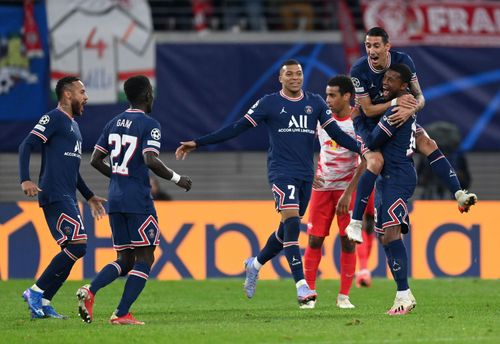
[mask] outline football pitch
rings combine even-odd
[[[319,298],[316,308],[311,310],[300,310],[295,299],[295,288],[290,280],[259,281],[255,297],[251,301],[245,298],[242,289],[242,279],[223,279],[203,281],[149,281],[144,291],[132,309],[136,318],[146,322],[146,326],[114,326],[106,323],[121,297],[124,280],[118,281],[98,292],[94,309],[94,323],[84,324],[77,315],[75,292],[82,282],[69,281],[61,289],[53,303],[57,311],[70,317],[66,320],[48,319],[30,320],[27,308],[21,297],[22,291],[34,282],[26,280],[14,280],[0,283],[2,310],[0,314],[0,337],[2,343],[218,343],[423,343],[500,343],[500,284],[498,280],[456,279],[415,280],[410,282],[418,304],[415,310],[407,316],[391,317],[383,313],[391,306],[395,293],[394,282],[384,279],[375,279],[372,288],[352,289],[351,300],[357,307],[353,310],[342,310],[334,307],[339,281],[319,281],[317,287]]]

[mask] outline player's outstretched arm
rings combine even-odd
[[[176,156],[176,160],[180,160],[180,159],[184,160],[188,154],[189,153],[193,151],[197,148],[196,142],[194,141],[189,141],[185,142],[180,142],[181,145],[176,149],[175,156]]]
[[[164,164],[154,152],[148,151],[143,154],[145,164],[157,175],[162,178],[169,180],[173,182],[178,186],[182,188],[187,192],[191,189],[192,183],[190,177],[183,175],[182,176],[170,169]]]
[[[334,121],[329,121],[323,128],[331,138],[335,140],[339,145],[353,152],[360,153],[360,148],[355,140],[341,129]]]
[[[98,149],[94,149],[92,155],[90,164],[101,173],[109,178],[111,177],[111,167],[106,162],[104,159],[106,158],[107,154]]]

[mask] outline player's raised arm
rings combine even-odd
[[[192,182],[189,176],[182,175],[182,176],[178,174],[174,171],[167,167],[159,158],[156,153],[151,151],[148,151],[143,154],[145,164],[157,175],[162,178],[169,180],[173,182],[177,185],[185,190],[186,192],[190,190],[192,185]]]

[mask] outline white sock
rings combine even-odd
[[[341,294],[339,293],[337,298],[340,299],[349,299],[349,296],[344,294]]]
[[[42,306],[46,306],[50,305],[50,303],[51,301],[44,298],[42,298]]]
[[[257,258],[256,257],[253,261],[253,266],[258,272],[262,267],[263,265],[262,264],[258,262]]]
[[[37,292],[42,293],[45,291],[41,289],[35,284],[29,289],[31,289]]]
[[[397,298],[401,298],[408,299],[409,297],[409,293],[410,289],[406,289],[408,290],[401,291],[397,291],[396,296]]]
[[[297,282],[296,283],[296,287],[298,290],[301,286],[306,285],[307,285],[307,283],[305,279],[302,279]]]

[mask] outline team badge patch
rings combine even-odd
[[[151,133],[151,137],[155,140],[160,140],[161,136],[161,132],[160,129],[156,128],[152,129]]]
[[[313,109],[312,107],[308,105],[308,106],[305,107],[304,110],[306,114],[312,114],[313,110]]]
[[[41,117],[39,121],[39,124],[43,125],[47,125],[45,124],[49,123],[50,119],[51,118],[47,115],[45,115]]]
[[[356,77],[352,77],[351,80],[355,88],[356,87],[360,87],[360,83],[359,79],[355,78]]]

